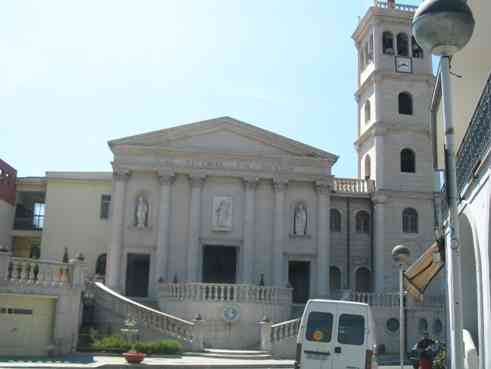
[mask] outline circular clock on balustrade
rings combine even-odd
[[[223,314],[224,320],[227,322],[234,322],[238,320],[240,316],[240,309],[238,305],[233,304],[229,304],[224,307]]]

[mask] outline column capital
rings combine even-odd
[[[116,180],[123,181],[127,181],[129,178],[131,174],[131,171],[126,169],[114,169],[113,172],[113,179]]]
[[[205,175],[195,175],[191,174],[190,176],[189,174],[189,181],[191,185],[192,188],[201,188],[203,185],[205,181],[206,177]]]
[[[164,171],[159,170],[158,172],[158,176],[159,182],[161,185],[170,185],[174,182],[175,178],[175,174],[174,172]]]
[[[316,192],[320,195],[325,195],[329,193],[332,187],[330,183],[326,181],[317,181],[315,182],[315,186]]]
[[[372,201],[374,204],[375,205],[381,205],[385,204],[388,199],[388,196],[379,194],[372,196]]]
[[[259,178],[255,177],[243,177],[242,180],[244,185],[247,190],[255,190],[259,182]]]
[[[273,182],[273,187],[275,192],[277,192],[277,193],[286,191],[286,190],[288,186],[288,182],[287,180],[279,179],[274,179]]]

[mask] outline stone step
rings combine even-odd
[[[205,349],[204,352],[198,353],[188,353],[191,355],[213,358],[243,359],[258,360],[270,359],[273,357],[268,352],[256,350],[239,350],[217,349]]]

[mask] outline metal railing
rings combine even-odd
[[[475,111],[458,150],[456,162],[457,186],[457,190],[459,194],[464,190],[465,186],[471,182],[475,173],[482,161],[484,157],[491,147],[491,74],[487,81]]]

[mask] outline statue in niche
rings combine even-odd
[[[301,236],[306,236],[307,234],[307,210],[306,206],[302,203],[299,203],[295,208],[294,212],[293,227],[293,231],[294,235]]]
[[[139,228],[144,228],[148,226],[148,212],[149,208],[147,202],[142,195],[140,195],[137,200],[136,209],[136,227]]]
[[[213,225],[216,229],[221,230],[230,230],[232,227],[232,199],[229,197],[215,197],[213,203]]]

